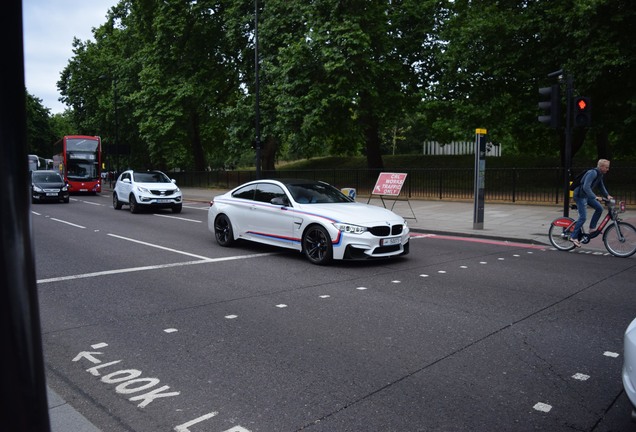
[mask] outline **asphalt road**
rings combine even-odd
[[[109,196],[72,197],[71,204],[43,204],[31,206],[47,384],[102,431],[252,432],[261,431],[529,431],[635,431],[620,378],[623,331],[636,314],[636,260],[591,254],[563,253],[533,245],[506,244],[498,241],[419,235],[412,239],[410,255],[397,260],[313,266],[299,254],[243,243],[229,249],[217,246],[207,228],[207,204],[186,202],[182,214],[164,212],[137,214],[112,209]]]

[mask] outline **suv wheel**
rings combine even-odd
[[[129,202],[130,210],[131,213],[139,213],[140,209],[139,205],[135,198],[134,194],[131,194],[129,198]]]
[[[113,208],[117,210],[120,210],[122,207],[122,202],[118,200],[117,194],[115,191],[113,194]]]

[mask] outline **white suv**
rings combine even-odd
[[[124,204],[129,205],[131,213],[137,213],[143,208],[171,208],[174,213],[180,213],[182,209],[182,193],[176,184],[174,179],[171,180],[167,175],[160,171],[155,170],[151,171],[140,171],[128,170],[121,173],[117,180],[113,194],[113,207],[117,210],[121,209]]]

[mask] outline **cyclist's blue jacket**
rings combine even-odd
[[[604,176],[598,168],[587,170],[581,181],[581,185],[576,188],[575,189],[573,194],[574,198],[579,198],[586,197],[589,199],[594,199],[597,197],[593,190],[597,187],[603,197],[607,197],[609,194],[604,184],[603,179]]]

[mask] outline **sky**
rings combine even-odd
[[[27,90],[31,95],[41,100],[44,107],[50,109],[51,114],[62,113],[67,107],[59,101],[60,95],[56,86],[62,71],[67,65],[73,54],[72,38],[76,37],[83,41],[94,40],[92,29],[105,23],[108,10],[119,1],[112,0],[23,0],[23,34],[25,69],[25,82]]]

